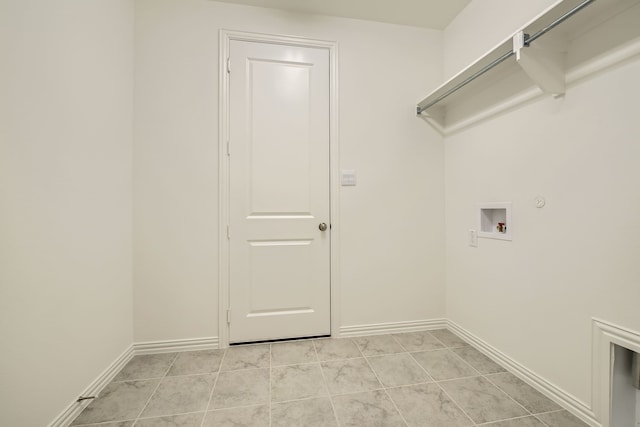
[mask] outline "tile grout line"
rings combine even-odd
[[[451,401],[471,422],[473,426],[477,426],[478,425],[475,421],[461,406],[442,386],[438,383],[436,383],[437,387],[441,388],[440,389]]]
[[[434,381],[437,386],[453,403],[472,423],[475,427],[477,424],[475,421],[461,406],[440,384],[415,358],[414,359],[423,370],[434,379]],[[435,340],[439,342],[444,346],[444,350],[447,350],[451,353],[455,354],[456,353],[450,350],[454,347],[449,347],[445,342],[430,332],[428,332]],[[480,373],[474,368],[469,365],[474,371]],[[470,378],[475,378],[473,377],[467,377]]]
[[[315,343],[315,340],[312,340],[312,347],[313,345],[315,355],[319,365],[323,380],[327,393],[337,426],[340,427],[340,422],[337,415],[337,412],[334,405],[332,395],[329,389],[328,383],[325,376],[324,371],[322,367],[322,363],[319,359],[319,357]]]
[[[253,408],[261,407],[267,405],[264,403],[255,403],[253,404],[243,405],[224,407],[226,408],[218,408],[212,409],[206,412],[218,412],[232,410],[238,409]],[[262,369],[266,369],[268,368],[264,368]]]
[[[552,413],[561,412],[565,411],[568,412],[566,409],[562,408],[561,409],[553,411],[544,412],[536,414],[533,414],[533,418],[534,417],[546,427],[550,427],[548,424],[538,417],[540,415],[548,414]]]
[[[442,344],[445,347],[443,348],[448,348],[448,347],[444,342],[444,341],[440,339],[430,331],[425,331],[427,332],[438,342]]]
[[[482,377],[482,375],[480,373],[479,375],[467,376],[455,378],[439,380],[434,380],[434,382],[439,383],[443,383],[461,380],[465,380],[475,378]]]
[[[166,415],[152,416],[138,417],[138,421],[146,420],[159,418],[172,417],[185,415],[198,414],[206,414],[206,411],[191,411],[187,412],[181,412],[173,414]],[[79,427],[84,427],[82,426],[76,426]],[[121,421],[117,421],[115,422],[119,422]],[[108,424],[109,422],[105,423]],[[92,426],[94,425],[89,425]]]
[[[500,387],[489,379],[486,375],[483,375],[483,378],[487,380],[488,382],[505,395],[515,403],[526,411],[529,415],[533,416],[534,415],[529,409],[525,407],[517,401],[510,395]]]
[[[385,388],[389,389],[393,388],[411,386],[421,384],[435,383],[436,381],[431,374],[427,372],[425,368],[421,366],[416,359],[412,356],[411,352],[392,334],[392,338],[404,349],[406,353],[409,357],[427,376],[431,381],[425,382],[420,382],[413,384],[399,385],[401,386],[385,387]],[[439,340],[427,331],[423,331],[426,332],[435,339],[443,345]],[[413,353],[422,352],[422,350],[417,350]],[[399,354],[404,354],[403,352]]]
[[[542,412],[538,413],[532,413],[532,416],[546,427],[550,427],[549,426],[546,422],[539,418],[540,415],[551,414],[553,413],[566,412],[572,415],[568,410],[562,407],[560,407],[560,409],[549,411]],[[588,427],[588,426],[585,422],[585,426],[586,426]],[[584,423],[582,420],[579,421]]]
[[[383,387],[388,390],[393,390],[405,387],[410,387],[422,385],[435,384],[435,381],[424,381],[420,382],[414,383],[409,384],[397,385],[387,387]]]
[[[408,349],[393,335],[395,334],[390,334],[391,338],[404,350],[405,350],[405,352],[409,353]]]
[[[274,368],[278,368],[303,365],[308,365],[317,364],[321,362],[317,359],[316,361],[310,362],[290,363],[275,365],[273,365]],[[353,359],[359,359],[359,357],[357,358],[350,358]],[[339,359],[342,360],[350,360],[348,359]]]
[[[497,385],[488,377],[509,372],[503,366],[489,358],[483,353],[472,345],[467,343],[467,345],[463,346],[450,347],[445,345],[447,350],[449,350],[465,363],[470,366],[480,374],[479,376],[483,377],[488,381],[496,388],[519,406],[523,408],[528,414],[520,417],[502,420],[495,420],[488,423],[492,423],[493,423],[515,419],[523,418],[532,416],[546,427],[550,427],[536,415],[563,411],[564,407],[558,410],[544,412],[535,414],[515,400],[512,396]],[[454,349],[467,347],[465,346],[469,346],[482,354],[505,371],[502,372],[484,374],[474,367],[453,350]],[[436,381],[436,384],[451,398],[447,392],[440,386],[439,382],[451,381],[469,378],[476,378],[474,377],[465,377],[463,378],[459,378],[448,380]],[[437,340],[444,344],[445,343],[432,334],[431,335]],[[455,400],[454,401],[458,407],[459,406]],[[486,425],[487,423],[483,423],[482,425]]]
[[[166,417],[170,417],[178,415],[182,415],[197,414],[204,413],[207,411],[201,410],[197,411],[193,411],[179,412],[167,415],[161,415],[149,416],[139,417],[139,420],[151,419],[158,418]]]
[[[156,393],[162,383],[163,379],[164,379],[171,368],[173,366],[179,355],[179,351],[178,353],[177,351],[173,359],[166,370],[164,375],[159,380],[158,384],[147,400],[147,401],[138,415],[137,415],[135,420],[131,427],[133,427],[137,424],[142,414],[145,410],[149,404],[151,400]]]
[[[129,420],[111,421],[106,421],[97,423],[73,425],[69,427],[95,427],[106,426],[110,424],[116,423],[131,422],[135,422],[135,419],[127,419]]]
[[[285,367],[299,365],[308,365],[317,364],[320,368],[322,377],[336,423],[340,427],[340,423],[334,402],[335,397],[362,393],[362,390],[333,395],[330,391],[326,375],[322,367],[322,363],[344,362],[363,358],[381,387],[363,391],[368,393],[383,391],[398,413],[406,426],[409,424],[391,396],[390,391],[395,389],[433,383],[467,418],[475,426],[489,427],[495,423],[512,421],[531,417],[546,427],[550,427],[538,416],[566,411],[563,407],[548,411],[535,413],[519,402],[491,379],[499,375],[510,374],[503,366],[489,358],[472,345],[468,344],[461,346],[450,347],[434,335],[428,329],[423,332],[432,337],[436,343],[440,343],[445,347],[428,350],[423,349],[411,351],[392,333],[378,335],[390,337],[403,351],[365,356],[363,348],[367,349],[367,346],[361,347],[356,338],[346,337],[349,342],[357,348],[360,357],[340,358],[321,362],[319,356],[315,338],[310,340],[317,361],[311,362],[291,363],[277,366]],[[133,381],[146,381],[159,380],[157,384],[139,413],[135,418],[121,421],[132,422],[131,426],[136,427],[141,421],[160,417],[197,414],[204,413],[199,427],[204,427],[207,413],[214,410],[211,406],[215,389],[221,373],[223,364],[228,354],[228,349],[224,349],[217,371],[200,373],[177,375],[168,375],[180,356],[184,351],[177,351],[163,375],[152,378],[130,380],[112,381],[112,383],[121,383]],[[526,413],[520,416],[476,423],[449,393],[444,389],[443,384],[449,382],[475,378],[483,377],[490,386],[499,390],[502,396],[506,396]],[[165,379],[207,375],[216,374],[204,412],[200,411],[195,411],[173,414],[150,416],[143,416],[160,387]],[[406,355],[424,371],[430,380],[409,384],[401,384],[387,387],[382,382],[371,364],[370,359],[402,355]],[[414,356],[415,354],[446,350],[455,355],[454,359],[471,368],[478,375],[440,380],[435,380],[423,365],[422,366]],[[483,373],[454,350],[468,346],[477,351],[504,371]],[[272,414],[272,397],[273,343],[267,343],[269,347],[269,380],[268,405],[269,427],[273,425]],[[315,396],[283,401],[277,403],[300,402],[320,398],[324,396]],[[248,408],[260,406],[259,404],[253,404],[221,409]],[[233,370],[227,372],[235,372],[257,370],[263,368],[245,368]],[[94,425],[98,427],[106,423],[77,425],[79,427],[89,427]],[[472,362],[478,362],[479,366],[483,366],[483,361],[477,361],[471,357]]]
[[[449,349],[450,347],[442,340],[438,338],[438,337],[431,333],[431,331],[427,331],[433,338],[444,346],[444,349]],[[446,330],[448,330],[447,328]]]
[[[486,375],[481,372],[473,366],[453,350],[455,348],[463,348],[467,346],[451,347],[447,346],[446,349],[461,361],[479,374],[480,375],[475,376],[452,379],[443,381],[452,381],[464,379],[481,377],[487,379],[491,384],[501,392],[506,395],[519,406],[523,408],[529,415],[533,415],[529,411],[517,402],[510,396],[487,378]],[[443,391],[463,412],[476,426],[479,425],[467,414],[453,397],[437,382],[436,382]],[[495,420],[490,422],[496,422],[503,421],[505,420]],[[445,343],[434,336],[439,341],[446,345]],[[476,348],[468,344],[471,348]],[[502,366],[496,363],[499,366],[504,369]]]
[[[477,426],[476,422],[472,419],[469,415],[452,396],[449,395],[449,394],[422,365],[409,353],[414,361],[415,361],[422,370],[434,380],[433,384],[434,383],[451,401],[467,418],[471,422],[473,426]],[[474,378],[473,376],[468,378]]]
[[[450,348],[447,348],[448,351],[456,357],[463,363],[467,366],[469,367],[478,374],[478,375],[471,376],[473,377],[484,376],[484,374],[477,369],[472,365],[460,356]]]
[[[355,340],[354,341],[356,346],[362,355],[367,364],[369,368],[372,372],[379,383],[383,388],[384,393],[392,404],[395,409],[406,426],[409,427],[409,425],[404,416],[388,392],[384,387],[385,387],[381,380],[379,378],[377,374],[364,354],[362,350]],[[405,348],[401,345],[391,336],[392,339],[404,349]]]
[[[228,347],[227,349],[223,349],[223,355],[220,361],[216,374],[216,378],[214,381],[214,383],[210,393],[206,408],[205,409],[205,413],[203,418],[201,422],[201,427],[204,427],[205,420],[207,416],[207,412],[208,412],[211,405],[212,397],[218,381],[220,377],[222,365],[227,354]]]
[[[211,375],[217,373],[217,371],[212,371],[214,372],[203,372],[191,374],[171,375],[160,377],[151,378],[139,379],[120,381],[112,381],[112,383],[119,383],[135,381],[151,381],[160,379],[161,380],[166,378],[167,379],[198,376]],[[227,371],[230,372],[234,372],[232,371]]]
[[[550,411],[548,411],[532,414],[533,416],[549,414],[553,413],[566,411],[569,412],[566,409],[562,408],[559,409]]]
[[[493,386],[519,406],[528,413],[522,417],[534,415],[531,412],[503,390],[487,378],[488,375],[494,375],[502,373],[507,372],[506,370],[503,372],[484,374],[478,369],[472,365],[456,352],[452,351],[452,347],[447,349],[456,357],[465,364],[470,367],[480,375],[475,376],[458,378],[454,379],[446,380],[444,381],[453,381],[481,377],[487,380]],[[488,421],[489,423],[493,422],[497,422],[509,420],[510,419],[503,419],[499,420]],[[491,362],[503,369],[505,368],[491,360]],[[469,346],[479,352],[476,348],[470,345]],[[480,352],[483,356],[487,356]],[[464,348],[462,347],[455,347],[458,348]],[[521,417],[514,417],[517,418],[523,418]]]
[[[535,415],[534,414],[534,418],[537,420],[546,427],[548,427],[550,426],[541,419]]]
[[[522,416],[499,420],[489,421],[481,424],[477,424],[478,427],[495,425],[497,423],[501,423],[506,421],[510,421],[519,420],[531,417],[533,415],[526,415]]]
[[[246,371],[255,370],[268,369],[268,367],[263,367],[265,366],[261,367],[253,367],[237,369],[229,370],[222,370],[219,372],[226,373],[235,372]]]
[[[488,422],[489,423],[493,423],[532,416],[537,420],[541,422],[544,426],[548,427],[546,423],[539,419],[538,417],[517,401],[509,394],[491,380],[488,376],[492,376],[505,373],[509,373],[503,366],[490,359],[490,358],[473,346],[469,344],[467,345],[471,347],[487,358],[492,362],[504,370],[503,372],[491,373],[484,374],[474,367],[455,351],[452,351],[453,348],[462,348],[467,346],[447,348],[462,361],[468,365],[473,369],[480,374],[479,376],[484,378],[493,386],[505,395],[528,413],[524,416],[500,420],[496,420]],[[460,380],[466,378],[456,378],[448,381]],[[468,378],[476,378],[474,377],[465,377]],[[549,411],[553,413],[557,411]],[[486,425],[487,423],[483,423],[482,425]]]
[[[409,427],[409,425],[404,416],[391,396],[386,388],[382,388],[383,391],[392,404],[393,406],[396,410],[400,417],[407,427]],[[365,357],[367,364],[370,368],[382,386],[384,387],[384,385],[375,372],[369,362]]]
[[[144,378],[136,379],[120,380],[116,381],[112,381],[108,384],[115,384],[128,382],[135,381],[149,381],[161,379],[163,378],[162,376],[157,376],[159,377]]]
[[[465,342],[466,345],[458,346],[450,346],[433,334],[430,333],[435,339],[444,345],[446,350],[453,355],[461,360],[464,364],[468,366],[479,375],[474,376],[465,377],[446,380],[436,381],[436,384],[442,391],[462,412],[475,426],[479,425],[475,421],[462,407],[440,384],[440,382],[451,381],[463,379],[482,377],[482,373],[461,357],[452,349],[463,348],[471,345]],[[449,329],[444,329],[446,330],[452,333]],[[418,363],[421,367],[423,366]],[[424,367],[422,368],[426,371]]]
[[[448,348],[445,344],[432,335],[428,330],[423,330],[425,331],[420,331],[410,332],[398,334],[393,334],[391,335],[396,341],[407,353],[426,352],[436,351],[440,350],[444,350]],[[426,333],[437,342],[435,344],[441,345],[439,347],[428,349],[410,350],[407,346],[403,345],[400,341],[395,335],[412,334],[416,334],[419,333]]]
[[[328,393],[327,395],[319,395],[315,396],[298,398],[285,400],[275,402],[273,403],[277,405],[290,403],[301,402],[312,400],[325,398],[329,397]],[[354,393],[350,393],[335,395],[336,396],[342,396],[360,393],[361,392],[356,392]],[[379,391],[383,389],[375,389],[377,390],[372,390],[375,391]],[[248,405],[251,406],[257,406],[255,405]]]
[[[450,398],[451,400],[471,422],[475,426],[475,422],[445,390],[440,386],[439,382],[435,380],[417,360],[413,357],[412,352],[406,351],[406,348],[391,334],[387,334],[403,348],[425,373],[433,380],[432,383],[436,384],[446,396]],[[391,400],[396,409],[405,423],[406,421],[395,404],[395,403],[388,393],[386,389],[371,366],[368,359],[361,350],[355,339],[352,340],[358,349],[380,383],[383,387],[382,389]],[[428,330],[425,331],[444,347],[442,348],[423,351],[445,350],[449,350],[450,352],[455,354],[455,352],[451,351],[454,348],[460,348],[468,346],[470,345],[466,341],[464,345],[451,347],[446,344],[428,331]],[[475,378],[483,375],[464,360],[462,361],[474,371],[478,373],[477,375],[465,378]],[[403,354],[402,352],[400,353],[390,353],[370,357],[377,357],[396,354]],[[422,350],[413,352],[415,353],[422,352]],[[344,393],[347,394],[356,394],[355,393]]]

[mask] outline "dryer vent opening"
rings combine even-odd
[[[631,426],[640,427],[640,354],[619,345],[613,343],[612,360],[611,383],[611,426],[616,427]]]

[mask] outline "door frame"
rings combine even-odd
[[[339,256],[340,240],[339,208],[340,192],[339,179],[338,94],[338,46],[336,42],[289,36],[264,34],[221,29],[219,36],[219,131],[218,139],[219,157],[219,219],[218,234],[219,238],[218,275],[219,280],[218,347],[225,348],[229,346],[229,327],[227,314],[230,307],[230,280],[229,273],[230,263],[228,230],[230,199],[229,159],[227,142],[229,137],[229,75],[227,71],[227,62],[230,52],[230,42],[234,40],[327,49],[329,53],[329,79],[330,91],[329,95],[330,169],[330,223],[331,227],[330,262],[330,324],[331,336],[335,337],[339,334],[340,292]]]

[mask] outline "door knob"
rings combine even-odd
[[[319,226],[319,230],[322,231],[326,231],[327,229],[327,224],[325,223],[320,223]]]

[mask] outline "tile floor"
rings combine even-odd
[[[135,356],[89,406],[74,420],[73,426],[129,427],[170,426],[194,427],[213,426],[432,426],[455,427],[483,425],[498,427],[577,427],[586,425],[447,330],[430,331],[352,338],[307,340],[232,347],[226,350],[212,350]]]

